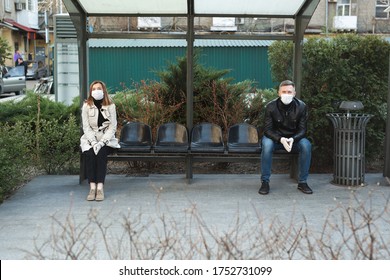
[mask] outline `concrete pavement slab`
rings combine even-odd
[[[107,175],[105,187],[105,200],[101,202],[87,202],[88,184],[79,185],[78,176],[44,175],[36,177],[0,206],[0,259],[33,259],[37,258],[56,259],[72,258],[83,259],[176,258],[224,258],[226,252],[222,252],[218,241],[226,237],[233,238],[245,248],[251,245],[247,241],[259,231],[271,236],[275,230],[295,231],[304,228],[314,234],[322,234],[330,219],[335,225],[346,216],[348,207],[358,209],[365,205],[372,215],[383,215],[372,225],[386,240],[390,240],[389,207],[390,187],[386,185],[381,174],[366,174],[365,186],[355,187],[336,186],[331,183],[332,174],[311,174],[308,182],[314,191],[313,195],[306,195],[297,190],[297,184],[285,174],[272,174],[270,195],[262,196],[257,193],[260,183],[258,175],[233,175],[213,174],[207,175],[195,174],[190,185],[183,175],[151,175],[143,177],[129,177],[125,175]],[[166,243],[174,249],[163,255],[161,246],[160,251],[156,248]],[[213,250],[206,253],[201,252],[207,244],[212,244]],[[145,247],[137,251],[134,247],[144,243]],[[243,258],[251,256],[249,252],[243,253]],[[291,258],[304,258],[302,254]],[[378,257],[388,258],[383,254]],[[282,257],[290,258],[287,254]]]

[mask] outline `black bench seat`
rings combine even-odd
[[[251,162],[256,163],[260,162],[261,145],[257,128],[252,125],[246,123],[242,123],[231,126],[228,132],[226,146],[223,140],[222,130],[218,125],[210,123],[203,123],[195,125],[189,134],[187,128],[181,124],[173,123],[167,123],[159,126],[156,135],[156,141],[152,142],[152,131],[149,125],[139,122],[128,122],[122,127],[120,138],[120,142],[121,148],[108,156],[108,160],[113,161],[175,162],[184,162],[186,165],[186,179],[193,179],[193,173],[192,168],[194,162]],[[290,168],[290,178],[297,178],[298,169],[297,162],[298,154],[288,153],[285,151],[275,151],[274,155],[274,159],[286,159],[291,161]],[[82,178],[80,173],[80,183]]]

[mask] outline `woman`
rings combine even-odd
[[[19,50],[16,50],[14,54],[13,60],[14,58],[15,67],[18,66],[19,62],[18,61],[19,58],[23,58],[22,57]]]
[[[95,81],[91,83],[88,97],[82,108],[82,118],[83,134],[80,140],[80,147],[86,159],[86,173],[90,187],[89,193],[87,197],[87,201],[100,201],[104,200],[104,193],[103,189],[107,168],[107,155],[115,148],[120,148],[118,140],[115,136],[117,127],[116,108],[109,96],[105,84],[100,81]]]

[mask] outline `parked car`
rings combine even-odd
[[[32,79],[36,80],[47,76],[48,72],[47,66],[41,61],[28,61],[28,65],[26,79]]]
[[[0,66],[1,71],[0,72],[0,94],[9,93],[15,92],[15,95],[18,95],[24,91],[25,91],[26,87],[26,81],[24,73],[24,66],[19,66],[11,68],[3,66]]]

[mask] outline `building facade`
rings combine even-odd
[[[389,15],[390,9],[390,0],[321,0],[311,21],[311,24],[323,26],[323,32],[352,32],[374,34],[390,34],[390,19]]]
[[[42,53],[43,56],[45,51],[45,46],[42,46],[42,41],[44,41],[42,37],[39,33],[38,14],[38,0],[0,0],[0,34],[8,43],[13,53],[18,49],[25,60],[32,60],[36,58],[36,55]],[[6,61],[6,65],[12,65],[13,63],[12,58],[8,58]]]

